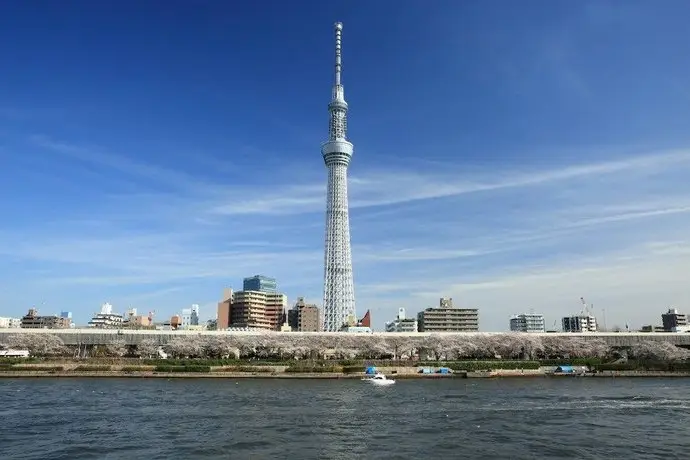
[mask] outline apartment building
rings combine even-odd
[[[588,332],[597,332],[597,323],[596,319],[593,315],[581,314],[562,318],[562,326],[563,332],[579,333]]]
[[[68,318],[55,315],[47,316],[41,316],[35,308],[31,308],[26,315],[21,318],[20,328],[46,329],[65,329],[71,327],[71,318]]]
[[[315,304],[306,304],[303,297],[299,297],[293,308],[288,311],[288,324],[292,331],[305,332],[320,332],[322,329],[322,320],[320,310]]]
[[[399,310],[396,319],[385,323],[385,332],[418,332],[418,322],[417,318],[407,318],[405,308],[399,308]]]
[[[4,317],[0,317],[0,329],[7,328],[19,328],[21,325],[21,318]]]
[[[284,312],[287,306],[287,295],[276,292],[246,291],[239,291],[234,293],[230,309],[230,326],[244,328],[261,329],[279,331],[284,319]]]
[[[683,332],[688,330],[688,323],[686,314],[681,314],[678,310],[674,308],[670,308],[667,312],[661,315],[662,319],[662,323],[664,331],[669,332]]]
[[[418,313],[417,318],[419,332],[475,332],[479,330],[479,316],[478,309],[458,308],[454,306],[452,298],[441,298],[438,307],[432,307]]]
[[[539,333],[545,332],[545,323],[544,316],[540,314],[519,314],[510,318],[510,331],[516,332]]]

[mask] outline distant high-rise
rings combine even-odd
[[[545,323],[544,316],[540,314],[519,314],[510,318],[510,331],[516,332],[520,332],[541,333],[545,332]]]
[[[441,298],[439,302],[439,307],[435,308],[428,308],[421,312],[419,312],[417,316],[419,332],[475,332],[479,330],[479,316],[478,309],[457,308],[453,306],[452,299],[446,298]]]
[[[217,308],[216,326],[217,330],[224,330],[230,327],[231,323],[231,310],[232,302],[234,295],[234,291],[230,288],[225,288],[223,291],[222,300],[218,303]]]
[[[597,332],[597,323],[596,319],[593,315],[585,314],[580,314],[567,317],[562,317],[562,326],[563,332],[577,333],[592,332]]]
[[[248,290],[235,292],[229,307],[229,327],[271,330],[278,331],[284,320],[283,316],[285,307],[287,306],[287,295],[275,292],[250,291]]]
[[[244,278],[243,283],[243,291],[273,292],[277,292],[277,282],[275,278],[272,278],[261,275],[255,275],[251,277]]]
[[[199,304],[193,304],[190,308],[186,308],[182,309],[181,319],[182,323],[182,328],[184,329],[190,326],[199,326]]]
[[[663,327],[665,331],[670,332],[675,332],[679,330],[683,330],[687,329],[688,323],[686,314],[681,314],[677,309],[673,308],[669,308],[667,312],[661,315]]]
[[[339,331],[346,325],[356,321],[356,317],[349,222],[347,171],[353,152],[353,144],[347,140],[347,116],[348,106],[344,96],[344,89],[341,83],[341,45],[342,23],[338,22],[335,25],[335,78],[331,101],[328,107],[330,113],[329,132],[329,140],[322,145],[321,152],[328,170],[324,272],[324,290],[323,301],[324,331],[329,332]]]
[[[415,318],[406,318],[405,308],[400,308],[396,319],[385,323],[385,332],[418,332],[418,320]]]
[[[292,330],[302,332],[317,332],[321,331],[322,324],[320,311],[316,305],[312,304],[306,304],[304,298],[300,297],[297,301],[292,309],[288,311],[288,323],[292,329]]]

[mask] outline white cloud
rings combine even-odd
[[[391,314],[394,308],[405,306],[411,311],[436,305],[440,297],[453,297],[457,306],[480,308],[482,330],[506,330],[510,315],[531,311],[545,314],[549,328],[564,315],[578,313],[582,307],[578,298],[583,297],[592,304],[599,321],[604,321],[604,308],[608,326],[629,324],[636,328],[646,324],[660,323],[660,315],[671,305],[690,311],[690,294],[687,289],[688,269],[690,265],[690,241],[670,243],[660,243],[631,248],[618,253],[608,253],[571,262],[563,261],[554,265],[516,267],[475,275],[467,274],[429,280],[407,281],[385,285],[376,284],[360,286],[360,291],[379,299],[377,312]],[[402,301],[396,297],[408,291],[409,297]],[[394,301],[385,300],[393,296]]]
[[[351,208],[392,205],[413,201],[456,196],[475,193],[533,186],[570,181],[577,179],[582,181],[582,188],[589,186],[585,181],[593,177],[617,174],[636,173],[650,174],[655,171],[663,171],[670,167],[690,165],[690,151],[680,150],[668,152],[660,152],[619,160],[572,166],[534,172],[506,171],[485,172],[483,178],[467,178],[462,173],[462,169],[415,173],[407,171],[394,172],[374,171],[367,174],[351,177],[349,190]],[[210,212],[229,215],[240,214],[284,214],[322,211],[324,206],[325,182],[317,185],[291,185],[281,190],[264,195],[257,193],[260,197],[214,206]]]
[[[690,310],[683,277],[690,265],[690,252],[686,239],[690,226],[690,195],[686,178],[690,176],[690,151],[680,150],[550,169],[476,170],[469,176],[461,165],[395,172],[363,171],[353,176],[350,183],[353,252],[358,310],[372,309],[377,326],[394,316],[398,307],[406,306],[410,313],[436,303],[439,296],[453,296],[459,305],[477,305],[482,309],[482,329],[505,329],[508,315],[533,308],[553,319],[577,309],[580,295],[607,309],[608,322],[654,322],[670,302]],[[36,298],[48,298],[61,305],[76,301],[75,310],[90,313],[106,298],[123,304],[136,303],[139,308],[171,313],[191,302],[212,306],[224,286],[239,287],[242,277],[260,273],[276,277],[291,298],[320,299],[322,283],[325,172],[297,177],[282,177],[269,187],[236,181],[229,186],[221,179],[155,167],[110,154],[93,154],[92,150],[38,138],[33,141],[50,151],[137,179],[142,188],[134,194],[108,192],[96,205],[79,207],[56,222],[5,231],[0,237],[0,252],[9,262],[0,268],[11,274],[14,286],[0,301],[21,305],[34,303]],[[146,185],[150,179],[169,188],[165,193]]]

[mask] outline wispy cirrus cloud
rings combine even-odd
[[[686,247],[682,235],[690,229],[690,193],[679,179],[690,173],[690,150],[678,149],[578,164],[544,167],[529,165],[516,169],[474,168],[469,176],[460,164],[439,168],[357,171],[350,180],[351,216],[357,299],[360,309],[372,308],[379,322],[392,316],[399,305],[413,310],[434,304],[440,295],[455,295],[459,304],[478,304],[484,312],[483,329],[504,329],[505,316],[528,308],[544,309],[548,316],[567,314],[575,307],[565,299],[582,290],[608,304],[619,297],[615,290],[629,281],[616,282],[616,275],[656,293],[655,282],[672,267],[679,270]],[[118,293],[116,299],[161,305],[195,291],[196,302],[212,305],[214,296],[226,285],[237,286],[242,277],[260,272],[277,277],[292,298],[302,296],[317,300],[321,297],[325,178],[322,168],[305,171],[305,181],[289,176],[267,187],[249,182],[224,183],[223,178],[156,166],[124,156],[36,137],[31,142],[70,161],[82,162],[145,186],[136,193],[108,189],[99,205],[75,210],[76,214],[88,213],[88,219],[79,219],[67,212],[56,234],[37,228],[21,233],[5,232],[0,253],[28,269],[40,265],[43,277],[32,284],[42,290],[98,289]],[[655,275],[642,280],[643,260],[652,261]],[[611,306],[611,314],[625,314],[618,304]],[[646,312],[638,308],[632,318],[645,318]],[[158,183],[170,187],[163,193],[155,188]]]
[[[581,295],[620,321],[654,322],[669,303],[690,311],[686,287],[690,222],[690,146],[686,128],[687,106],[682,89],[689,69],[676,55],[682,55],[688,7],[658,8],[600,1],[525,13],[522,5],[503,15],[481,8],[401,12],[427,40],[411,40],[390,17],[390,8],[367,10],[384,41],[371,41],[363,26],[348,43],[346,81],[352,105],[349,127],[358,152],[350,169],[351,230],[358,311],[372,309],[378,327],[403,305],[412,312],[437,303],[439,295],[453,296],[457,304],[480,306],[483,330],[505,329],[508,314],[533,309],[542,311],[550,321],[578,309]],[[260,273],[275,276],[289,296],[318,300],[322,296],[326,174],[317,148],[325,131],[331,52],[303,49],[299,60],[288,60],[279,85],[265,85],[275,77],[264,56],[274,56],[282,39],[237,41],[235,35],[220,37],[232,47],[208,46],[208,21],[191,21],[187,29],[164,23],[139,30],[142,40],[108,42],[111,51],[134,61],[141,79],[122,78],[120,71],[84,72],[77,69],[84,43],[98,43],[98,27],[91,41],[78,43],[45,29],[71,62],[41,79],[40,70],[27,64],[1,82],[8,96],[0,109],[0,218],[1,315],[18,315],[24,307],[48,299],[48,310],[71,309],[83,323],[104,299],[122,310],[131,304],[167,315],[194,301],[211,310],[223,286],[239,287],[244,276]],[[44,52],[22,26],[7,31],[33,57]],[[183,54],[202,66],[180,66],[179,46],[160,46],[159,35],[184,45]],[[265,17],[249,14],[243,24],[266,36]],[[111,56],[90,54],[89,68],[111,69]],[[319,33],[298,27],[304,34],[289,40],[311,42]],[[425,63],[400,73],[391,62]],[[150,54],[171,65],[146,65]],[[446,59],[461,50],[467,60]],[[35,107],[68,107],[48,113]],[[239,74],[231,63],[246,62]],[[457,28],[458,13],[466,20]]]
[[[465,177],[460,166],[455,170],[416,172],[405,171],[393,172],[376,171],[353,176],[350,180],[351,208],[393,205],[413,201],[452,197],[469,194],[544,185],[575,180],[582,180],[628,173],[650,173],[676,167],[690,167],[690,149],[667,152],[657,152],[618,160],[566,166],[529,172],[498,170],[484,173],[484,177]],[[211,212],[225,215],[244,214],[283,214],[322,211],[325,194],[325,184],[313,185],[290,185],[279,192],[270,192],[259,197],[236,203],[227,203],[211,208]]]

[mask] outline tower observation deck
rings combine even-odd
[[[348,105],[345,99],[341,76],[342,65],[341,50],[342,23],[338,22],[335,26],[335,79],[332,92],[332,99],[328,106],[330,116],[328,141],[322,144],[321,150],[328,172],[326,214],[323,307],[324,332],[334,332],[340,330],[343,326],[356,319],[349,221],[347,171],[353,152],[353,144],[347,140],[347,119]]]

